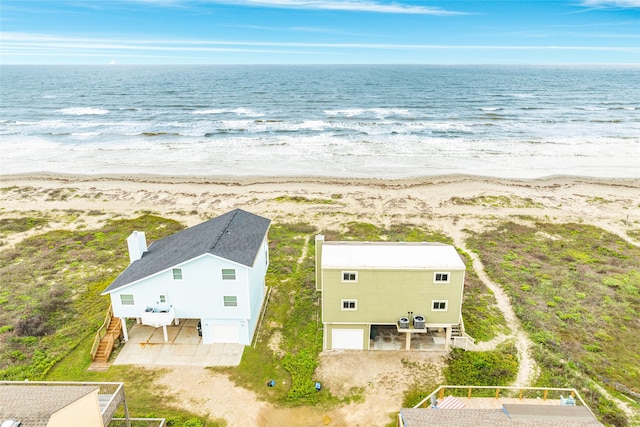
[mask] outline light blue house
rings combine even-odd
[[[114,316],[122,319],[124,338],[129,339],[125,319],[134,318],[143,324],[164,328],[166,341],[166,327],[174,322],[178,325],[179,319],[198,319],[203,343],[238,343],[247,345],[251,343],[265,296],[265,276],[269,261],[267,234],[270,226],[270,220],[239,209],[235,210],[154,242],[147,248],[144,232],[135,231],[127,238],[131,264],[101,294],[110,295]]]

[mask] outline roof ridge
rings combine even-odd
[[[238,213],[239,209],[237,208],[231,212],[232,214],[229,219],[223,227],[220,233],[216,237],[211,245],[209,249],[209,252],[213,251],[217,244],[228,229],[230,224]]]

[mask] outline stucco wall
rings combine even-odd
[[[95,391],[79,399],[73,403],[58,411],[50,417],[47,427],[102,427],[103,423],[97,396],[98,390]]]

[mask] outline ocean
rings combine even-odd
[[[456,174],[522,178],[534,178],[560,174],[597,177],[640,177],[640,66],[410,66],[406,65],[318,66],[0,66],[0,173],[146,174],[212,176],[306,176],[361,177],[391,179]]]

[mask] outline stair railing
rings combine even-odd
[[[95,359],[99,345],[103,337],[107,335],[107,329],[113,315],[112,305],[110,305],[102,325],[97,332],[90,352],[93,361]]]

